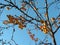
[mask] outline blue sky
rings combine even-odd
[[[22,30],[20,28],[18,28],[18,25],[14,26],[15,30],[13,39],[14,38],[15,42],[20,45],[35,45],[35,42],[33,40],[32,41],[27,32],[28,29],[27,28],[31,29],[32,31],[31,32],[35,34],[35,37],[38,37],[39,39],[43,40],[45,36],[47,36],[48,34],[45,34],[39,30],[37,29],[38,31],[36,31],[37,30],[32,28],[34,25],[28,24],[27,27]],[[1,16],[0,16],[0,25],[1,27],[7,27],[7,25],[4,25],[2,22],[3,22],[4,20],[8,20],[8,19],[6,15],[10,14],[14,16],[14,15],[18,15],[18,16],[21,15],[21,12],[18,11],[17,9],[13,8],[11,10],[8,10],[5,7],[3,13],[1,14]],[[2,39],[3,38],[4,41],[6,40],[6,42],[11,41],[12,44],[15,45],[13,41],[11,41],[12,32],[13,32],[13,27],[11,27],[7,29],[4,29],[2,30],[3,32],[2,36],[0,36],[0,39]],[[48,11],[49,11],[49,17],[51,18],[51,17],[57,17],[59,14],[60,13],[60,10],[56,8],[60,6],[56,4],[53,4],[51,7],[50,6]],[[57,32],[55,36],[56,36],[57,45],[60,45],[60,40],[59,39],[60,38],[60,35],[59,35],[60,34],[60,31]],[[30,7],[28,14],[30,14],[32,17],[37,17],[35,15],[36,15]],[[37,5],[38,6],[38,9],[39,7],[44,7],[45,6],[44,0],[42,0],[41,1],[39,0],[39,2],[41,4]],[[44,9],[39,9],[39,11],[42,15],[45,15],[43,14],[46,11]],[[52,40],[50,36],[47,37],[48,38],[48,42],[52,42]],[[17,5],[22,6],[20,5],[20,2],[19,2],[20,0],[16,0],[17,3]],[[48,3],[50,3],[53,2],[54,0],[48,0]],[[3,0],[0,0],[0,2],[4,2],[5,4],[6,2],[4,2]],[[3,45],[0,43],[0,45]],[[8,43],[7,45],[9,45]],[[38,1],[37,1],[38,2]],[[41,2],[41,3],[40,2]],[[32,12],[31,12],[32,11]],[[60,29],[59,30],[60,30]],[[37,42],[38,43],[38,42]]]

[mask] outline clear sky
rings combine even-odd
[[[42,34],[40,30],[36,31],[34,30],[36,29],[31,28],[34,26],[29,24],[28,23],[27,27],[22,30],[19,28],[18,29],[18,25],[14,26],[15,30],[14,35],[14,37],[13,37],[16,43],[20,45],[35,45],[35,42],[32,40],[31,39],[28,34],[27,31],[28,29],[26,28],[32,29],[32,31],[30,31],[36,35],[35,37],[37,37],[42,40],[43,40],[45,36],[48,36],[46,35],[42,32]],[[3,12],[0,16],[0,27],[7,27],[7,25],[5,25],[2,23],[4,20],[8,20],[7,16],[6,15],[10,14],[14,16],[15,15],[19,15],[17,16],[21,15],[21,11],[20,13],[17,9],[13,8],[10,10],[6,10],[8,9],[4,8]],[[11,27],[7,29],[2,29],[3,33],[1,37],[0,35],[0,39],[3,39],[5,41],[6,39],[6,43],[7,42],[11,41],[12,44],[15,45],[13,41],[12,43],[11,38],[13,30],[13,28]],[[59,7],[60,4],[54,4],[50,7],[49,8],[49,15],[50,19],[52,17],[57,17],[59,15],[60,11],[60,10],[56,8]],[[57,45],[60,45],[60,39],[59,41],[60,35],[59,36],[60,32],[60,31],[58,31],[55,36],[56,36]],[[44,0],[37,0],[38,3],[39,1],[39,5],[36,6],[40,7],[44,7],[45,5]],[[34,11],[33,13],[32,9],[29,9],[28,15],[29,13],[32,17],[36,17]],[[39,11],[43,16],[43,14],[45,10],[41,9],[39,9]],[[51,37],[50,36],[46,37],[48,38],[48,42],[52,42]],[[19,1],[22,1],[20,0],[16,0],[17,4],[17,5],[21,6]],[[55,0],[48,0],[48,3],[50,3],[54,1]],[[0,2],[7,3],[2,0],[0,0]],[[1,43],[0,41],[0,45],[3,45]],[[9,45],[8,43],[7,45]],[[32,12],[31,13],[31,11],[32,11]],[[59,30],[60,30],[60,29],[59,28]],[[1,32],[0,31],[0,33],[1,33]]]

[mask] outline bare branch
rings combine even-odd
[[[58,27],[54,32],[54,34],[59,30],[60,26],[58,26]]]
[[[56,18],[52,24],[52,27],[54,25],[56,21],[60,16],[60,13]]]
[[[35,6],[34,5],[32,6],[29,2],[25,1],[33,9],[37,16],[42,20],[41,17],[42,15],[40,14],[40,17],[37,10],[36,6]],[[34,7],[33,6],[34,6]],[[35,8],[35,9],[34,9]],[[36,10],[35,9],[36,9]]]
[[[60,1],[60,0],[56,0],[58,1],[53,1],[55,2],[50,3],[48,7],[49,7],[54,4]]]

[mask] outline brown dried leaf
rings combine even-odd
[[[10,15],[7,15],[8,18],[10,23],[14,23],[14,17]]]
[[[26,8],[25,7],[21,7],[20,9],[26,11]]]
[[[28,33],[28,34],[32,34],[29,30]]]
[[[20,16],[19,18],[20,18],[22,23],[24,23],[26,20],[25,21],[24,17]]]
[[[14,18],[14,24],[18,24],[19,22],[17,18]]]
[[[33,40],[35,40],[33,33],[32,35],[31,33],[30,38]]]
[[[55,20],[55,18],[51,18],[51,21],[54,22]]]
[[[18,23],[19,27],[20,28],[22,29],[26,26],[20,22]]]
[[[8,10],[12,9],[10,7],[6,7],[7,11]]]
[[[9,22],[10,21],[7,20],[3,21],[3,24],[8,24]]]
[[[40,21],[42,24],[46,22],[44,20],[40,20]]]

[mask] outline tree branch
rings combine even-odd
[[[40,17],[37,10],[35,10],[33,9],[37,7],[36,6],[32,7],[34,6],[30,6],[32,5],[26,1],[25,1],[34,11],[39,18],[42,19],[41,16],[40,18],[41,14],[40,15]]]
[[[13,7],[14,7],[24,14],[26,16],[38,22],[40,22],[40,21],[30,16],[23,11],[17,6],[12,2],[6,1],[9,3],[13,5]]]
[[[53,26],[58,18],[59,16],[60,18],[60,13],[56,18],[52,24],[52,26]]]
[[[52,37],[52,38],[54,45],[58,45],[56,43],[55,37],[53,32]]]
[[[54,31],[54,34],[59,30],[60,26]]]

